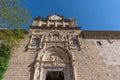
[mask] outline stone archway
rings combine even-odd
[[[75,80],[73,79],[74,75],[70,75],[73,73],[73,68],[71,67],[72,63],[72,59],[69,57],[68,53],[67,53],[63,50],[59,48],[49,48],[49,49],[45,51],[43,55],[40,56],[40,54],[37,59],[39,60],[36,61],[35,68],[34,80],[45,80],[47,79],[46,75],[50,72],[63,72],[64,76],[64,79],[62,80]]]

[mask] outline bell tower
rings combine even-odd
[[[35,60],[34,69],[34,76],[33,80],[76,80],[75,76],[75,72],[74,63],[75,62],[74,57],[74,53],[71,52],[71,50],[74,51],[79,51],[80,49],[79,37],[80,31],[81,33],[79,26],[78,28],[75,19],[72,18],[68,19],[64,18],[64,17],[57,14],[53,14],[55,15],[51,15],[46,18],[36,17],[33,22],[31,26],[30,27],[30,40],[28,46],[28,50],[32,50],[37,56]]]

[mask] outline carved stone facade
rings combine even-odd
[[[30,30],[31,35],[30,40],[28,46],[28,50],[38,51],[37,52],[37,57],[35,61],[35,65],[34,78],[33,80],[46,80],[46,76],[48,72],[54,72],[58,71],[59,72],[63,72],[64,78],[64,80],[75,80],[74,69],[74,59],[72,55],[69,51],[70,49],[74,49],[79,50],[80,48],[79,41],[79,37],[80,31],[78,27],[76,25],[76,21],[73,19],[66,19],[62,16],[56,14],[54,15],[46,17],[48,18],[43,18],[45,19],[39,17],[35,18]],[[38,44],[34,45],[34,43],[36,43],[39,42]],[[38,39],[39,41],[35,40]]]
[[[114,73],[116,71],[113,71],[113,73],[109,73],[112,72],[109,68],[111,67],[110,65],[116,63],[111,61],[109,62],[107,61],[107,56],[105,57],[105,54],[102,53],[106,53],[107,50],[105,47],[106,50],[102,50],[104,49],[100,47],[103,46],[105,40],[107,40],[108,43],[111,44],[114,42],[119,41],[120,37],[120,32],[118,31],[80,31],[82,30],[78,27],[77,26],[75,19],[69,18],[71,19],[66,19],[62,16],[60,16],[56,14],[55,14],[51,16],[46,17],[48,18],[43,18],[39,17],[39,16],[35,18],[30,30],[31,35],[30,42],[28,46],[28,50],[34,50],[38,52],[35,64],[34,79],[32,80],[47,80],[46,76],[48,72],[52,72],[59,71],[63,72],[64,76],[64,78],[63,80],[119,80],[120,78],[120,77],[119,77],[115,79],[110,78],[109,74],[110,75],[112,76]],[[32,45],[34,37],[35,38],[39,38],[40,40],[38,44],[34,45]],[[115,64],[118,64],[120,63],[120,62],[119,62]],[[112,59],[112,57],[108,59]],[[105,59],[104,59],[103,58],[106,58],[106,61]],[[115,74],[118,75],[120,76],[119,74]],[[39,43],[39,47],[38,45]]]
[[[69,18],[71,19],[67,19],[62,16],[60,16],[56,14],[49,16],[46,18],[36,17],[33,22],[33,23],[30,27],[30,35],[26,52],[20,50],[17,52],[21,53],[19,55],[23,54],[23,57],[20,58],[22,59],[17,59],[16,54],[12,63],[15,63],[12,65],[19,66],[14,68],[9,68],[9,69],[6,75],[7,77],[4,78],[4,80],[116,80],[120,80],[120,31],[82,31],[81,28],[77,27],[77,25],[75,19]],[[24,75],[20,74],[23,72],[29,72],[25,69],[19,69],[22,63],[23,64],[27,64],[30,63],[34,65],[34,68],[29,75],[29,76],[23,73]],[[20,63],[20,66],[14,64],[17,64]],[[15,71],[16,69],[17,73],[15,75]],[[9,78],[10,75],[13,78]],[[24,59],[21,58],[25,57]],[[35,62],[30,62],[33,61]]]

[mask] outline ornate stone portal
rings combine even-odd
[[[34,79],[32,80],[46,80],[46,77],[48,72],[54,72],[58,71],[59,72],[63,72],[64,76],[64,80],[73,80],[72,69],[72,63],[70,59],[70,55],[64,51],[58,48],[54,49],[55,48],[51,48],[47,50],[45,51],[46,52],[42,51],[39,53],[38,54],[37,59],[35,65],[35,70]]]
[[[31,27],[30,31],[32,35],[31,34],[30,42],[28,46],[29,51],[30,50],[34,50],[37,54],[37,59],[36,57],[34,68],[35,68],[34,73],[34,78],[33,80],[67,80],[75,80],[74,75],[74,70],[73,63],[74,63],[72,55],[69,51],[70,46],[69,45],[69,43],[73,45],[71,45],[72,46],[77,49],[79,49],[79,44],[74,45],[75,44],[72,44],[69,38],[68,39],[68,34],[71,28],[74,30],[78,30],[77,33],[78,34],[72,34],[78,41],[79,29],[80,28],[76,27],[76,23],[74,19],[66,19],[62,16],[60,16],[56,14],[55,14],[51,16],[49,16],[46,18],[41,18],[39,17],[35,18],[35,19]],[[63,31],[61,30],[62,28],[63,30]],[[49,77],[49,78],[47,77],[48,75]],[[57,76],[52,76],[55,75]],[[70,38],[72,38],[71,36]],[[67,30],[64,30],[65,29]],[[64,31],[66,32],[63,32]]]

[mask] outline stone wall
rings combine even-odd
[[[73,72],[75,79],[76,80],[120,80],[120,57],[120,53],[119,45],[120,47],[120,42],[119,40],[111,39],[113,40],[103,39],[87,39],[79,38],[79,45],[80,49],[78,48],[69,48],[69,38],[65,38],[66,36],[67,35],[75,35],[79,34],[79,31],[77,32],[70,30],[72,31],[65,31],[64,29],[63,33],[60,34],[65,36],[60,40],[64,43],[49,43],[50,39],[49,41],[48,36],[51,31],[47,30],[41,30],[39,34],[44,34],[44,42],[42,45],[41,49],[43,48],[45,49],[50,47],[51,46],[58,46],[63,47],[63,48],[68,50],[68,51],[72,56],[72,61]],[[33,80],[34,70],[34,62],[36,58],[35,56],[38,56],[35,54],[39,52],[35,51],[33,51],[29,50],[25,52],[24,53],[25,47],[29,41],[29,37],[25,37],[27,38],[22,42],[20,47],[17,50],[13,51],[15,53],[11,55],[11,58],[8,70],[5,75],[5,76],[3,80],[24,80]],[[74,33],[69,33],[71,32],[76,32]],[[60,30],[59,32],[61,32]],[[66,35],[64,35],[65,33]],[[44,73],[43,75],[45,75]]]
[[[98,47],[99,53],[99,54],[103,59],[107,67],[108,72],[109,80],[120,80],[120,40],[119,39],[115,40],[116,39],[112,39],[110,40],[94,40],[95,44],[97,42],[95,41],[99,41],[103,44],[101,46],[97,46],[96,44],[97,49]]]
[[[81,45],[80,48],[82,49],[79,51],[73,50],[69,51],[72,52],[73,56],[75,57],[75,69],[76,79],[79,80],[120,80],[120,40],[116,39],[118,40],[112,39],[82,39],[82,37],[79,41]],[[100,44],[98,43],[99,41],[100,43]]]
[[[99,55],[99,50],[97,48],[95,42],[94,44],[94,40],[80,39],[80,45],[81,43],[80,49],[81,49],[80,51],[74,50],[69,51],[72,52],[73,56],[74,54],[75,62],[75,68],[74,66],[75,72],[76,80],[109,80],[107,76],[108,74],[106,65],[104,61],[103,62],[103,58]]]
[[[120,41],[118,40],[113,40],[109,41],[104,39],[105,40],[95,39],[84,39],[80,38],[79,41],[80,46],[80,50],[78,49],[69,49],[70,54],[72,54],[73,58],[73,64],[75,80],[120,80],[120,59],[120,55],[119,51],[120,51],[119,47],[120,45]],[[8,70],[5,76],[4,80],[22,80],[20,79],[26,80],[30,80],[30,74],[33,73],[35,72],[30,72],[29,71],[31,68],[32,67],[28,67],[34,62],[34,58],[36,55],[36,53],[30,51],[24,52],[24,49],[26,43],[28,43],[28,39],[27,42],[23,42],[24,46],[23,48],[22,43],[21,46],[15,54],[12,54],[12,55]],[[43,44],[47,46],[46,48],[51,46],[54,44],[47,43],[47,45],[45,44]],[[98,44],[97,41],[101,42],[101,45]],[[58,46],[60,44],[59,42]],[[62,43],[61,46],[62,48]],[[32,77],[31,79],[32,80]]]
[[[25,51],[25,47],[26,47],[29,41],[29,37],[27,35],[26,37],[20,44],[20,46],[15,49],[13,49],[11,53],[11,57],[9,62],[8,69],[5,74],[3,80],[32,80],[33,79],[34,69],[34,61],[36,54],[36,52],[29,51]]]

